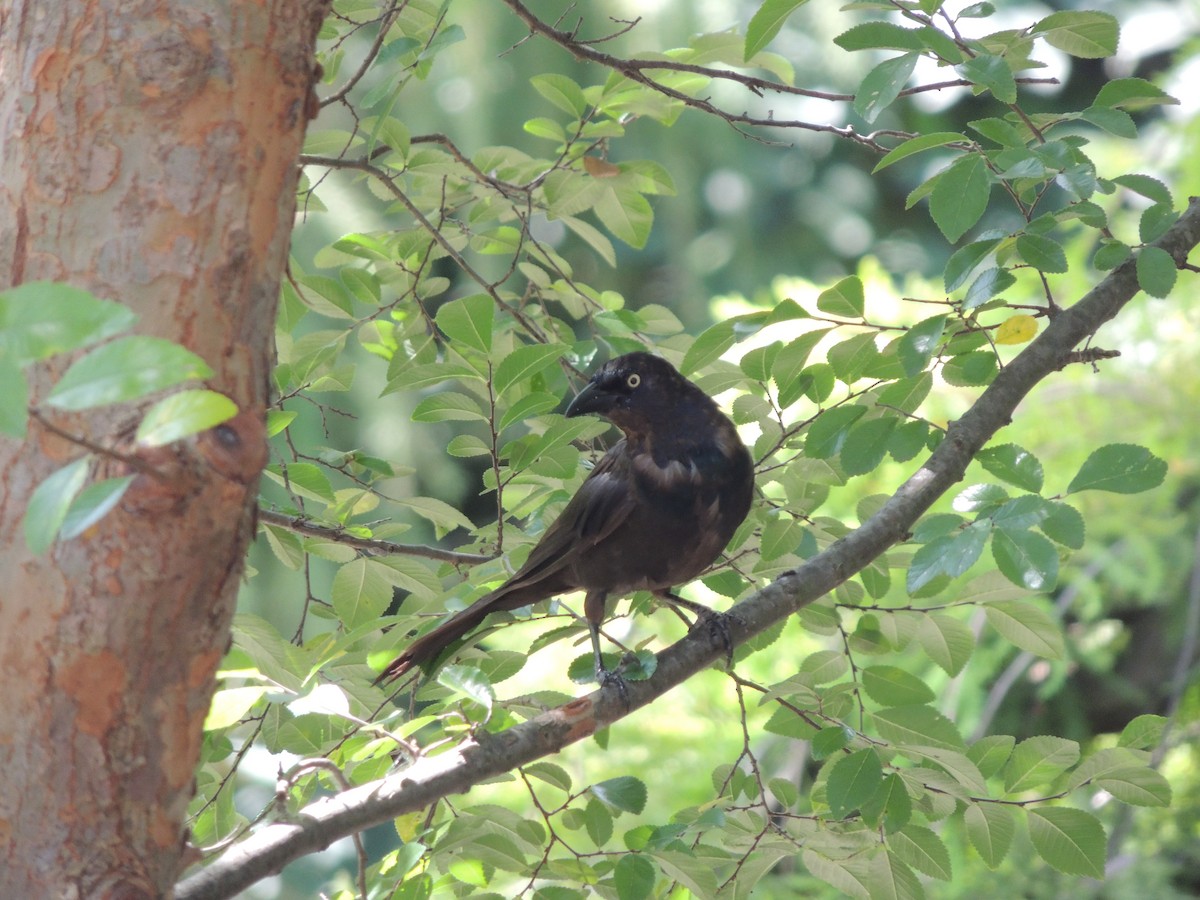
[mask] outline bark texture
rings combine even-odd
[[[80,445],[31,421],[25,443],[0,439],[0,759],[0,897],[167,897],[184,860],[183,824],[216,669],[226,649],[244,552],[252,534],[256,480],[266,457],[263,412],[267,396],[275,307],[291,229],[297,168],[313,74],[313,44],[327,1],[198,4],[182,0],[73,0],[52,3],[12,0],[0,8],[0,288],[37,280],[63,281],[127,304],[140,316],[136,331],[177,341],[202,356],[215,371],[207,386],[230,395],[242,411],[233,422],[180,444],[143,453],[127,443],[140,411],[126,407],[79,415],[43,410],[56,430],[143,457],[144,467],[116,510],[81,537],[33,558],[26,550],[20,524],[30,493],[50,472],[85,453]],[[29,372],[33,404],[46,394],[66,360]],[[105,459],[95,476],[121,473],[122,463]]]

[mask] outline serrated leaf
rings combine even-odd
[[[920,704],[888,708],[871,714],[881,736],[891,742],[901,745],[923,746],[965,752],[965,744],[953,722],[929,705]]]
[[[826,799],[835,818],[844,818],[859,808],[878,790],[882,780],[882,765],[874,748],[866,748],[842,758],[834,764],[826,782]]]
[[[1020,742],[1013,751],[1005,770],[1005,789],[1010,795],[1040,787],[1079,761],[1080,749],[1077,742],[1053,736],[1035,736]]]
[[[52,544],[66,518],[71,505],[86,483],[91,462],[91,455],[82,457],[57,470],[40,483],[30,496],[24,518],[24,532],[27,545],[33,555],[40,555]]]
[[[790,15],[808,0],[765,0],[752,17],[747,26],[743,52],[743,61],[749,62],[774,39]]]
[[[930,195],[930,213],[940,231],[950,243],[955,243],[972,227],[979,221],[987,207],[990,189],[986,167],[982,156],[974,153],[959,158],[947,169],[939,175]]]
[[[1067,488],[1068,494],[1086,490],[1098,490],[1124,494],[1138,493],[1158,486],[1163,482],[1167,469],[1167,463],[1142,446],[1127,444],[1111,444],[1102,447],[1093,452],[1084,463]]]
[[[936,695],[926,683],[914,675],[897,667],[885,665],[864,667],[861,674],[863,686],[869,696],[877,702],[886,706],[904,706],[924,704],[934,701]]]
[[[1113,178],[1112,181],[1149,199],[1155,203],[1162,204],[1170,207],[1174,205],[1172,193],[1166,185],[1159,179],[1139,173],[1130,173]]]
[[[910,824],[903,829],[887,837],[887,845],[901,860],[926,875],[944,881],[949,881],[952,877],[952,868],[949,853],[945,845],[935,833],[926,827],[914,824]]]
[[[1055,274],[1064,273],[1068,270],[1065,252],[1060,244],[1048,236],[1029,233],[1023,233],[1016,238],[1016,248],[1025,262],[1042,272]]]
[[[518,347],[508,353],[495,369],[494,380],[494,387],[497,394],[504,394],[508,389],[546,369],[565,354],[568,348],[561,343],[531,345]]]
[[[1064,659],[1065,647],[1061,630],[1056,622],[1040,608],[1026,601],[1010,600],[990,603],[985,606],[985,612],[990,625],[1015,645],[1040,657],[1051,659]]]
[[[1095,97],[1094,106],[1117,107],[1136,111],[1160,104],[1178,105],[1179,101],[1150,82],[1141,78],[1130,77],[1114,79],[1105,83]]]
[[[929,541],[915,553],[910,564],[906,580],[906,588],[910,594],[915,594],[923,587],[936,578],[943,575],[953,578],[963,574],[978,560],[987,542],[989,531],[984,524],[976,524],[963,529],[954,534],[941,536]]]
[[[1166,251],[1157,246],[1147,246],[1140,251],[1136,260],[1136,270],[1139,286],[1148,294],[1154,297],[1163,298],[1169,295],[1175,284],[1178,273],[1174,258]]]
[[[965,817],[969,839],[987,866],[993,870],[1002,863],[1010,848],[1015,831],[1014,815],[1011,809],[997,804],[978,803],[967,806]]]
[[[1119,26],[1116,18],[1110,14],[1091,10],[1057,12],[1045,17],[1033,26],[1033,33],[1043,35],[1049,44],[1073,56],[1091,59],[1108,57],[1116,53],[1119,36]]]
[[[680,366],[680,372],[685,375],[690,375],[719,359],[735,343],[735,329],[736,323],[732,320],[725,320],[712,325],[700,334],[686,351]]]
[[[1120,734],[1118,741],[1118,746],[1136,749],[1150,749],[1155,747],[1160,743],[1168,720],[1158,715],[1144,714],[1136,717],[1127,724]]]
[[[236,404],[224,394],[204,389],[177,392],[155,403],[147,412],[139,424],[137,431],[137,441],[146,446],[159,446],[171,443],[213,427],[232,418],[238,411]]]
[[[909,328],[901,338],[898,345],[898,354],[906,375],[912,377],[923,371],[937,349],[944,331],[947,317],[943,315],[938,315],[926,319]]]
[[[1036,591],[1049,591],[1057,585],[1059,567],[1057,550],[1049,540],[1040,534],[1028,531],[997,529],[992,538],[993,557],[1000,571],[1015,584]]]
[[[19,366],[105,340],[132,327],[138,318],[128,307],[112,301],[100,299],[85,291],[69,285],[46,282],[28,282],[0,291],[0,356],[8,357]]]
[[[1093,266],[1101,271],[1108,271],[1117,267],[1132,255],[1132,249],[1123,242],[1112,239],[1102,239],[1092,259]]]
[[[1122,802],[1132,805],[1147,807],[1166,807],[1171,804],[1172,792],[1170,784],[1158,771],[1142,766],[1133,766],[1115,770],[1094,781],[1097,786],[1107,791]]]
[[[78,410],[138,399],[148,394],[188,380],[209,378],[213,372],[199,356],[172,342],[160,338],[138,335],[118,339],[94,349],[73,364],[49,393],[46,402],[61,409]]]
[[[1099,819],[1086,811],[1064,807],[1048,807],[1029,810],[1028,819],[1030,838],[1037,853],[1053,868],[1065,874],[1104,879],[1106,837]]]
[[[494,321],[494,307],[491,298],[483,293],[448,301],[438,311],[435,317],[436,325],[451,341],[472,349],[487,353],[491,350]]]
[[[1043,469],[1039,460],[1025,449],[1015,444],[1007,444],[986,448],[978,453],[976,458],[987,471],[1006,482],[1027,491],[1034,493],[1040,492],[1043,482]]]
[[[856,425],[850,430],[840,454],[840,459],[844,472],[849,476],[861,475],[873,471],[880,463],[887,452],[891,435],[899,421],[895,416],[889,415],[862,422]]]
[[[810,428],[806,437],[805,452],[808,457],[815,459],[823,459],[831,457],[840,452],[850,428],[862,416],[866,414],[867,408],[860,406],[842,406],[826,410],[819,416]]]
[[[970,628],[958,620],[942,613],[930,613],[921,618],[917,631],[917,639],[928,656],[951,676],[957,675],[969,659],[975,645],[974,635]]]
[[[438,683],[466,697],[490,711],[495,701],[495,690],[485,674],[478,667],[465,665],[447,665],[438,670],[437,675]]]
[[[590,791],[607,806],[616,810],[640,814],[645,806],[647,798],[646,785],[640,779],[630,776],[620,776],[591,785]]]
[[[955,251],[948,260],[944,272],[944,284],[947,292],[953,292],[966,283],[971,274],[995,249],[999,242],[996,238],[968,243]]]
[[[340,567],[334,576],[331,588],[331,600],[335,613],[348,629],[352,630],[379,618],[392,600],[392,584],[383,575],[373,561],[365,557],[357,559]]]
[[[910,52],[883,62],[874,67],[863,79],[853,102],[853,110],[868,123],[872,123],[879,114],[894,101],[906,84],[915,67],[919,54],[915,52]]]
[[[582,117],[588,105],[582,89],[569,77],[555,73],[547,73],[532,77],[529,82],[543,97],[560,109],[578,118]]]
[[[964,310],[972,310],[982,305],[995,296],[1003,292],[1016,283],[1016,278],[1008,269],[997,267],[992,267],[980,273],[971,285],[963,300],[962,306]]]
[[[970,139],[958,132],[935,132],[908,139],[887,153],[873,169],[873,174],[895,163],[921,152],[955,143],[970,144]]]
[[[622,854],[613,871],[614,884],[617,891],[618,900],[640,900],[652,896],[657,873],[652,863],[641,854]]]
[[[115,507],[134,479],[134,475],[101,480],[82,489],[72,502],[59,532],[59,539],[68,540],[81,534],[100,520]]]
[[[860,318],[864,315],[865,302],[863,285],[859,276],[848,276],[818,295],[817,306],[820,311],[833,315],[849,318]]]
[[[1001,103],[1010,104],[1015,102],[1017,98],[1016,82],[1009,64],[1003,57],[985,53],[979,53],[956,68],[963,78],[973,84],[986,89]]]
[[[854,51],[876,49],[894,49],[918,51],[925,48],[918,29],[907,29],[889,22],[873,21],[856,25],[834,38],[834,43],[846,51]]]
[[[912,812],[912,802],[904,781],[899,775],[894,772],[885,776],[877,791],[861,807],[864,818],[874,827],[882,827],[885,833],[890,833],[903,828],[909,822]]]
[[[983,778],[990,778],[999,773],[1010,757],[1015,744],[1015,738],[1008,735],[991,735],[982,738],[972,744],[967,751],[967,756],[977,767]]]

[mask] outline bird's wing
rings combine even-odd
[[[586,551],[609,535],[629,516],[635,505],[631,484],[629,462],[623,441],[608,451],[531,552],[525,563],[506,586],[519,588],[541,581],[570,563],[579,554]]]

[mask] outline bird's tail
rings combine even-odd
[[[393,681],[415,667],[422,667],[435,660],[450,646],[478,626],[487,615],[495,610],[496,592],[482,598],[414,641],[380,673],[373,684]]]

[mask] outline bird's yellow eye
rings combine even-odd
[[[641,382],[641,378],[639,374],[635,373],[632,373],[627,376],[626,381],[627,386],[631,389],[637,388]]]

